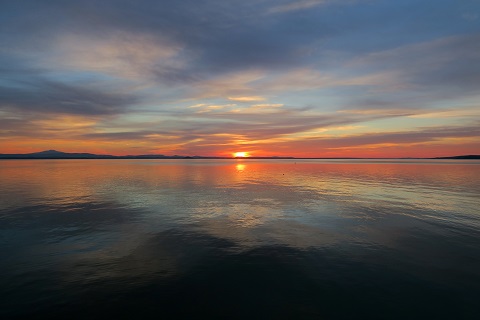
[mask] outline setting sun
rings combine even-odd
[[[249,154],[246,152],[236,152],[232,155],[234,155],[234,157],[249,157]]]

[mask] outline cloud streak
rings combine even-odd
[[[287,3],[273,7],[268,10],[269,13],[284,13],[292,11],[302,10],[307,9],[326,4],[328,2],[325,0],[301,0],[299,1],[291,1]]]

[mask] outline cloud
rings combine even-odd
[[[276,95],[287,92],[287,93],[325,89],[361,87],[370,92],[377,93],[383,91],[391,91],[398,86],[400,86],[393,72],[378,72],[370,74],[361,75],[338,75],[334,73],[321,72],[316,70],[301,68],[293,68],[277,73],[270,73],[258,69],[246,70],[224,74],[206,81],[202,81],[192,84],[192,99],[219,98],[225,98],[232,101],[244,102],[261,101],[267,100],[260,93],[271,95]]]
[[[257,108],[259,109],[268,108],[268,109],[281,107],[285,105],[283,104],[270,104],[264,103],[266,104],[259,104],[251,105],[252,108]]]
[[[33,112],[67,114],[100,115],[115,114],[125,112],[127,108],[138,102],[139,98],[133,94],[113,91],[109,92],[85,84],[79,85],[62,83],[40,78],[34,78],[28,80],[26,79],[16,87],[12,87],[0,86],[0,110],[15,110],[21,112]]]
[[[191,106],[199,109],[195,112],[197,113],[201,113],[210,112],[217,110],[223,110],[223,109],[236,106],[236,104],[232,104],[216,105],[212,105],[200,104],[202,105],[197,105],[193,106]]]
[[[34,113],[24,113],[4,111],[0,113],[0,131],[2,134],[2,138],[10,140],[18,138],[27,139],[69,139],[80,134],[85,134],[89,132],[95,132],[97,124],[101,121],[101,116],[70,114]]]
[[[358,146],[379,145],[388,143],[393,145],[417,143],[424,143],[437,142],[447,138],[473,138],[480,137],[480,129],[477,127],[469,127],[448,126],[444,127],[420,128],[416,130],[410,130],[406,132],[372,133],[355,136],[330,139],[325,139],[324,142],[328,143],[333,147],[347,147]]]
[[[55,53],[46,58],[49,66],[55,65],[55,68],[62,68],[74,71],[87,71],[105,74],[116,77],[137,80],[158,80],[162,82],[180,82],[187,81],[188,77],[179,75],[185,63],[176,57],[181,53],[182,49],[180,45],[157,36],[124,32],[113,32],[106,35],[76,35],[66,34],[59,37],[55,43]]]
[[[248,69],[242,71],[226,73],[219,76],[215,76],[210,79],[192,84],[191,90],[192,88],[191,98],[195,99],[218,98],[225,98],[239,96],[255,96],[250,94],[255,91],[251,83],[263,78],[266,74],[266,72],[258,69]]]
[[[467,118],[471,119],[480,118],[480,106],[475,106],[473,107],[461,108],[449,109],[437,110],[437,109],[429,111],[430,110],[425,110],[416,114],[412,115],[408,117],[415,118],[432,118],[436,119],[445,118],[449,119],[456,118]]]
[[[410,96],[428,92],[428,99],[449,99],[461,96],[478,94],[476,83],[480,82],[480,57],[476,52],[480,51],[480,34],[471,34],[467,35],[446,37],[430,41],[398,47],[394,49],[371,53],[355,60],[350,66],[372,72],[389,72],[396,80],[392,83],[403,84],[392,90],[399,90],[405,92]]]
[[[238,97],[228,97],[228,100],[236,101],[241,102],[247,102],[258,101],[262,101],[267,100],[263,97],[259,96],[240,96]]]
[[[297,1],[291,1],[291,2],[276,6],[273,7],[268,10],[268,13],[283,13],[287,12],[307,9],[318,6],[326,4],[328,2],[325,0],[301,0]]]
[[[442,156],[450,150],[456,149],[463,154],[469,150],[480,147],[480,133],[478,124],[469,127],[449,126],[411,129],[405,132],[392,131],[392,132],[354,134],[338,136],[319,133],[315,136],[297,137],[297,139],[281,138],[267,141],[268,150],[276,150],[276,154],[300,156],[339,156],[339,155],[356,157],[379,156],[387,157],[426,156]],[[261,148],[262,144],[254,143],[251,147]],[[453,143],[454,147],[445,148]]]
[[[259,104],[251,105],[247,107],[233,109],[229,112],[234,113],[255,114],[264,113],[268,113],[273,114],[277,112],[277,108],[284,106],[283,104],[269,104],[265,103],[267,104]]]

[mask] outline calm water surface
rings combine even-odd
[[[480,161],[365,161],[247,160],[0,160],[0,318],[81,318],[85,319],[124,318],[177,318],[300,319],[304,318],[321,319],[433,319],[437,318],[479,319],[480,313]]]

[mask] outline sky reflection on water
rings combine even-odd
[[[53,317],[75,316],[99,318],[106,315],[205,315],[236,318],[261,317],[348,318],[354,316],[379,318],[473,316],[479,311],[476,305],[480,290],[480,165],[473,162],[412,161],[371,163],[355,162],[224,160],[149,161],[129,160],[47,160],[43,161],[1,161],[0,231],[1,313],[9,317],[34,315]]]

